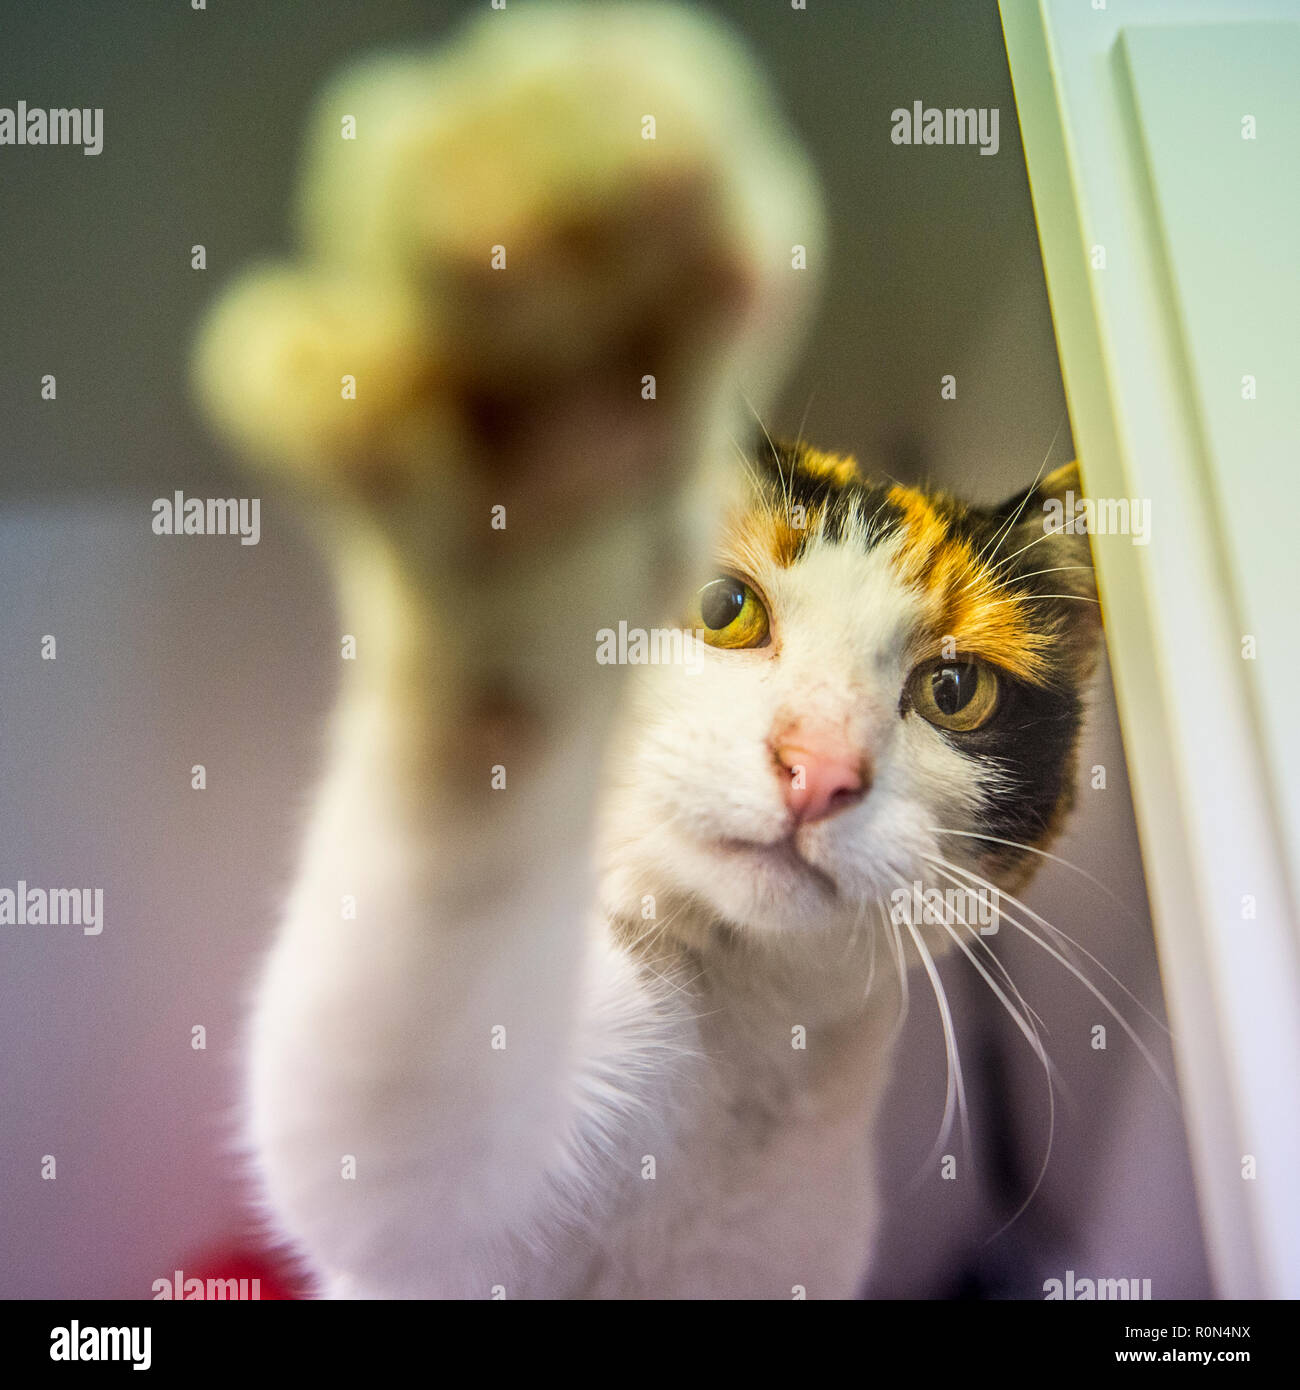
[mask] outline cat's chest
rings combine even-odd
[[[877,1211],[873,1166],[872,1116],[888,1075],[881,1049],[867,1062],[877,1030],[868,1023],[859,1029],[856,1061],[841,1048],[835,1069],[822,1069],[791,1047],[789,1058],[760,1048],[751,1032],[752,1020],[733,1020],[723,1012],[710,1015],[697,1034],[697,1065],[682,1072],[667,1110],[671,1123],[648,1134],[629,1134],[609,1160],[620,1174],[607,1207],[588,1227],[570,1297],[853,1297],[860,1288],[869,1258]]]
[[[695,1116],[650,1170],[647,1153],[597,1238],[598,1257],[591,1263],[581,1294],[590,1297],[681,1297],[734,1298],[853,1297],[867,1265],[876,1211],[869,1126],[774,1111],[751,1096],[741,1096],[713,1114]]]

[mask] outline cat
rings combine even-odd
[[[906,974],[951,948],[987,960],[975,929],[957,919],[913,921],[891,906],[900,888],[1016,888],[1062,823],[1099,627],[1087,537],[1045,530],[1044,505],[1081,485],[1071,464],[991,508],[871,478],[853,459],[754,432],[799,344],[823,247],[817,181],[744,54],[714,23],[671,8],[559,6],[490,14],[437,54],[371,61],[326,93],[309,147],[301,258],[239,275],[204,323],[196,360],[198,387],[216,423],[289,494],[302,495],[337,580],[345,672],[295,884],[258,984],[249,1031],[248,1128],[270,1217],[329,1297],[852,1297],[861,1290],[880,1213],[872,1129],[891,1065]],[[598,632],[672,624],[689,659],[626,667],[596,661]]]

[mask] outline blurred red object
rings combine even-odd
[[[297,1300],[304,1297],[303,1280],[296,1276],[290,1263],[269,1253],[231,1247],[209,1251],[184,1263],[173,1275],[171,1297],[175,1299],[240,1301]]]

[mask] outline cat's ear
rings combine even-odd
[[[1092,586],[1092,558],[1080,505],[1083,495],[1077,462],[1069,462],[1050,473],[1025,491],[1016,492],[1002,504],[989,509],[1001,533],[996,549],[997,560],[1020,574],[1053,566],[1071,566],[1066,574]]]
[[[1062,636],[1081,672],[1089,671],[1095,660],[1101,626],[1091,548],[1080,503],[1084,495],[1077,462],[1069,462],[991,510],[1002,531],[995,550],[995,564],[1004,564],[1007,576],[1023,577],[1025,584],[1044,597],[1055,596],[1062,621]]]

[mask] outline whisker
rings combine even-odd
[[[797,456],[803,440],[804,430],[809,412],[818,387],[814,385],[810,390],[804,410],[801,416],[794,448]]]
[[[1040,1060],[1047,1064],[1048,1059],[1037,1030],[1021,1010],[1015,1007],[997,982],[972,950],[969,943],[953,930],[953,922],[941,917],[941,923],[960,949],[972,963],[1009,1014]],[[1032,1014],[1016,986],[1011,982],[1011,987],[1020,1003]],[[973,931],[972,925],[959,916],[957,922]],[[998,961],[998,965],[1004,970],[1003,962]]]
[[[987,841],[1031,853],[1067,868],[1080,875],[1100,890],[1128,916],[1130,920],[1140,927],[1145,926],[1143,920],[1100,880],[1079,866],[1060,856],[1024,843],[982,833],[933,826],[928,828],[931,833],[944,834]]]
[[[991,573],[995,574],[1006,567],[1013,560],[1018,556],[1042,541],[1057,535],[1067,534],[1064,521],[1060,526],[1045,528],[1044,533],[1001,560],[991,568]]]
[[[775,509],[769,495],[769,490],[742,446],[734,437],[729,435],[729,440],[753,485],[757,501],[770,517],[775,515]]]
[[[1049,573],[1071,570],[1093,570],[1093,565],[1065,565],[1046,568],[1016,576],[1017,580],[1026,579]]]
[[[902,1031],[910,1010],[910,998],[907,967],[904,957],[901,935],[897,927],[886,914],[883,901],[877,899],[883,925],[893,953],[899,979],[900,991],[899,1014],[890,1038],[890,1046],[896,1042]]]
[[[873,929],[869,934],[869,959],[867,980],[863,995],[864,1001],[869,997],[874,979],[876,964],[877,940],[877,934]],[[864,899],[854,930],[855,939],[860,931],[869,903]]]
[[[913,923],[905,921],[907,927],[930,982],[939,1012],[944,1035],[947,1061],[947,1076],[944,1111],[939,1134],[934,1147],[923,1165],[923,1172],[929,1172],[945,1148],[952,1131],[954,1114],[959,1118],[965,1159],[968,1166],[972,1164],[969,1118],[959,1052],[949,1003],[931,953]]]
[[[983,938],[974,924],[969,922],[957,912],[954,905],[953,911],[959,924],[965,926],[970,933],[974,943],[982,949],[990,962],[996,967],[1002,978],[1013,993],[1028,1019],[1032,1017],[1034,1033],[1037,1037],[1039,1028],[1050,1035],[1050,1030],[1040,1015],[1028,1003],[1016,985],[1006,966]],[[944,920],[946,926],[951,924]]]
[[[1062,428],[1068,416],[1063,414],[1053,435],[1047,451],[1034,479],[1011,518],[995,534],[992,541],[987,543],[981,550],[975,559],[977,564],[991,543],[994,547],[990,556],[990,564],[996,557],[998,548],[1014,526],[1034,492],[1053,453]]]
[[[767,428],[746,394],[740,391],[742,399],[762,431],[772,453],[775,465],[781,482],[786,515],[789,516],[791,508],[791,496],[785,475],[781,467],[779,454]]]
[[[1143,1003],[1098,957],[1063,930],[1043,917],[1021,900],[1005,890],[997,889],[999,899],[1005,898],[1053,935],[1087,958],[1095,965],[1159,1028],[1168,1036],[1170,1031],[1166,1024]],[[971,870],[935,855],[931,862],[942,864],[958,873],[973,876]]]
[[[1150,1051],[1129,1022],[1091,980],[1057,949],[1001,907],[1001,892],[991,883],[969,870],[961,869],[962,873],[998,895],[997,911],[1000,918],[1010,923],[1067,969],[1102,1005],[1121,1027],[1133,1043],[1167,1092],[1173,1095],[1173,1087]],[[939,873],[958,886],[964,886],[961,880],[948,873],[937,862],[933,865]]]
[[[1034,1182],[1025,1198],[1009,1219],[988,1238],[986,1244],[997,1238],[1024,1213],[1040,1189],[1048,1168],[1054,1143],[1055,1113],[1054,1068],[1037,1032],[1013,1006],[980,961],[945,919],[943,923],[946,931],[975,967],[1017,1025],[1044,1069],[1047,1086],[1049,1130],[1045,1152]],[[1018,999],[1024,1004],[1023,997],[1002,966],[1003,971]],[[959,918],[962,924],[973,930],[964,918]],[[989,949],[989,954],[996,962],[997,958]]]
[[[1058,599],[1089,602],[1099,604],[1100,600],[1088,596],[1062,593],[1041,594],[1034,592],[1013,593],[999,600],[991,600],[984,606],[991,607],[1007,603],[1030,601],[1038,599]]]

